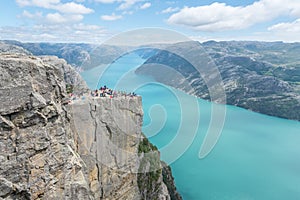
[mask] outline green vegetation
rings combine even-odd
[[[139,144],[138,148],[138,152],[139,154],[142,153],[147,153],[151,151],[156,151],[158,150],[157,147],[150,143],[148,139],[145,137]]]
[[[66,84],[66,90],[67,94],[69,94],[73,93],[74,90],[74,86],[70,84]]]
[[[268,113],[273,116],[277,116],[282,118],[291,119],[300,119],[300,112],[299,114],[300,106],[296,99],[291,99],[285,96],[279,96],[275,98],[273,97],[266,97],[259,100],[248,99],[244,101],[239,102],[239,106],[243,104],[243,103],[247,105],[245,108],[250,109],[256,112]]]
[[[294,82],[299,82],[300,80],[300,67],[299,63],[298,65],[290,65],[277,67],[273,72],[274,76],[275,76],[285,81]]]
[[[158,199],[158,196],[161,183],[160,184],[159,179],[162,175],[161,165],[160,160],[160,156],[157,147],[150,143],[148,139],[147,138],[143,138],[143,139],[139,144],[138,148],[138,152],[140,156],[143,156],[140,163],[138,177],[137,176],[138,186],[141,194],[144,200],[145,199],[149,199],[151,196],[151,199]]]

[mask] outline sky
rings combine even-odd
[[[24,42],[54,42],[99,43],[103,42],[115,35],[128,31],[136,29],[153,27],[166,29],[178,32],[194,40],[202,41],[215,40],[219,41],[224,40],[248,40],[271,41],[300,42],[300,0],[225,0],[221,1],[211,0],[180,0],[176,1],[144,0],[1,0],[0,13],[0,40],[18,40]]]

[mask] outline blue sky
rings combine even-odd
[[[195,0],[163,1],[155,0],[151,1],[143,0],[2,0],[0,10],[0,39],[12,39],[27,42],[82,42],[93,43],[102,42],[108,39],[113,35],[134,29],[149,27],[155,27],[173,30],[183,34],[195,40],[203,41],[210,40],[250,40],[271,41],[300,42],[300,0],[225,0],[221,1],[203,0]]]

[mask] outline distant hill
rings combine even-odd
[[[0,41],[0,53],[13,53],[18,54],[31,55],[31,53],[23,48],[17,45],[9,44],[5,42]]]
[[[21,47],[36,56],[49,55],[53,55],[66,60],[70,64],[74,67],[79,68],[86,70],[97,66],[101,64],[107,64],[111,63],[115,59],[122,55],[123,52],[126,51],[126,47],[121,47],[105,45],[96,45],[80,43],[23,43],[18,41],[10,40],[5,40],[1,42],[3,43]]]

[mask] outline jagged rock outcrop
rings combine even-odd
[[[171,167],[169,166],[164,162],[161,163],[163,168],[162,169],[163,181],[165,184],[167,188],[169,195],[170,193],[170,198],[173,200],[182,200],[182,198],[180,194],[178,193],[174,180],[174,176],[173,178]]]
[[[33,55],[30,52],[19,46],[0,41],[0,53],[11,53],[18,54]]]
[[[80,177],[78,173],[82,167],[81,157],[76,153],[76,147],[74,141],[74,136],[71,129],[67,107],[62,103],[66,97],[65,89],[64,74],[63,70],[58,66],[48,64],[40,58],[30,56],[12,55],[1,55],[0,60],[0,69],[1,73],[0,84],[0,94],[1,98],[0,105],[1,124],[0,129],[0,167],[0,187],[5,188],[0,195],[0,197],[7,199],[72,199],[81,195],[90,196],[89,194],[83,194],[81,189],[73,186]]]
[[[72,92],[78,95],[80,95],[89,91],[88,87],[86,83],[81,77],[77,71],[75,71],[73,67],[68,64],[67,63],[64,59],[59,59],[55,56],[42,56],[40,57],[45,64],[49,65],[53,65],[63,70],[63,74],[65,83],[72,86],[73,87],[73,91]]]
[[[53,57],[35,57],[22,54],[0,54],[0,190],[0,199],[114,199],[143,199],[142,193],[145,189],[138,187],[138,170],[143,157],[139,152],[139,145],[143,138],[141,133],[142,117],[141,97],[128,98],[120,97],[115,99],[103,98],[94,99],[87,96],[70,104],[67,103],[66,83],[75,85],[75,92],[79,88],[79,93],[84,93],[87,89],[82,81],[76,84],[80,78],[64,61]],[[154,187],[162,188],[152,193],[162,199],[170,199],[168,188],[163,182],[162,174],[159,174],[159,179]],[[144,170],[140,173],[148,172]]]

